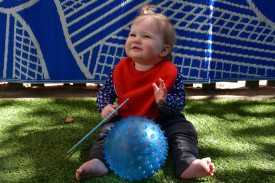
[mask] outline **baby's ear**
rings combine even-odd
[[[169,45],[164,45],[162,50],[160,54],[161,57],[165,57],[169,54],[171,50],[171,46]]]

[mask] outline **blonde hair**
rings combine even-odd
[[[144,18],[151,17],[155,18],[157,25],[160,31],[163,36],[163,42],[171,47],[171,49],[172,49],[176,41],[176,32],[173,25],[169,19],[164,15],[159,13],[155,13],[155,10],[156,12],[155,6],[150,5],[152,6],[146,6],[142,8],[141,14],[134,19],[133,24],[138,23],[143,20],[145,20],[141,18]],[[173,60],[173,57],[171,51],[170,52],[164,59],[171,61]]]

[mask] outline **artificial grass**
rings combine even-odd
[[[0,100],[0,182],[6,183],[29,182],[54,182],[61,183],[78,182],[75,178],[75,172],[78,167],[87,160],[95,136],[95,132],[81,143],[71,154],[67,156],[67,151],[102,120],[96,109],[95,99],[76,99],[40,99]],[[242,100],[220,99],[218,100],[187,101],[187,105],[184,111],[186,118],[193,122],[199,134],[199,153],[202,158],[210,156],[215,164],[216,169],[214,177],[209,177],[193,180],[178,180],[175,175],[175,170],[172,155],[170,151],[166,162],[161,171],[143,182],[173,183],[186,182],[255,182],[260,183],[275,182],[275,99],[261,100]],[[116,183],[121,182],[128,182],[112,172],[105,177],[88,179],[82,182]],[[65,124],[64,121],[67,116],[71,116],[75,119],[73,123]]]

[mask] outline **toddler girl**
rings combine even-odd
[[[187,120],[181,112],[185,105],[185,91],[182,76],[173,63],[171,62],[172,58],[171,51],[176,39],[176,33],[173,26],[165,15],[154,13],[152,6],[143,7],[142,14],[134,20],[127,40],[125,46],[127,57],[120,61],[110,73],[105,83],[98,93],[97,103],[98,109],[103,119],[115,110],[125,99],[129,98],[130,100],[118,110],[118,114],[113,116],[102,126],[97,135],[90,154],[90,160],[83,164],[76,172],[76,178],[79,180],[96,176],[104,176],[109,172],[108,165],[105,160],[103,150],[104,139],[111,127],[122,118],[127,118],[129,115],[134,116],[139,115],[142,117],[146,116],[150,119],[154,119],[161,126],[164,131],[173,154],[176,168],[176,176],[182,179],[190,179],[208,176],[212,176],[215,168],[210,158],[198,159],[198,148],[197,133],[192,123]],[[112,104],[118,98],[118,105]]]

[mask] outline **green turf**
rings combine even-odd
[[[75,178],[75,172],[78,167],[87,160],[95,134],[91,135],[85,140],[67,157],[67,151],[102,120],[97,112],[95,99],[84,99],[50,99],[0,100],[0,183],[11,183],[51,182],[62,183],[78,182]],[[175,170],[172,155],[170,151],[165,164],[160,172],[144,182],[168,183],[173,182],[235,182],[260,183],[275,182],[275,99],[268,100],[218,100],[188,101],[184,113],[189,120],[193,122],[199,134],[199,153],[202,158],[210,156],[215,164],[216,170],[214,177],[210,177],[193,180],[178,180],[175,176]],[[128,182],[111,172],[106,177],[89,179],[82,182],[116,183]],[[64,124],[66,116],[72,116],[75,121],[70,124]]]

